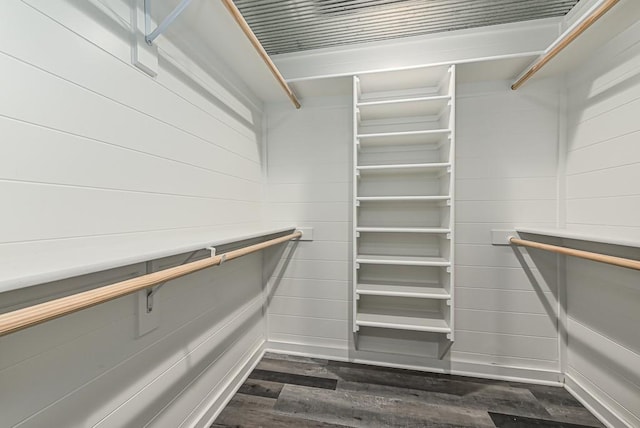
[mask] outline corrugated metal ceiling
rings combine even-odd
[[[422,35],[432,33],[545,18],[564,16],[579,0],[234,0],[252,29],[270,55],[367,42]]]

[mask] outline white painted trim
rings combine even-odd
[[[375,72],[387,69],[399,69],[439,64],[455,64],[505,58],[526,53],[534,57],[538,55],[531,53],[543,51],[557,36],[561,18],[549,18],[539,20],[462,30],[379,42],[357,44],[336,48],[320,49],[296,53],[276,55],[272,58],[288,81],[296,81],[306,78],[334,77]]]
[[[197,422],[188,426],[195,428],[200,427],[205,428],[211,426],[252,372],[262,359],[265,352],[265,342],[264,340],[259,343],[245,360],[236,364],[236,369],[232,375],[225,384],[220,392],[211,398],[210,403],[202,407],[208,409],[201,416],[197,418]]]
[[[347,349],[346,348],[334,348],[318,346],[285,342],[269,341],[265,345],[265,352],[268,352],[314,358],[321,359],[325,359],[337,361],[347,362],[349,361]]]
[[[348,357],[346,350],[335,348],[312,346],[291,343],[268,341],[264,352],[270,352],[278,354],[284,354],[346,362],[420,371],[488,379],[562,387],[562,376],[560,372],[512,367],[452,361],[456,368],[449,370],[419,366],[375,361]],[[503,374],[497,373],[499,371],[505,372]]]
[[[614,410],[606,403],[598,399],[573,377],[569,374],[565,374],[565,389],[600,421],[608,428],[620,428],[622,427],[633,428],[631,425],[620,419]]]
[[[321,79],[348,77],[355,75],[362,75],[398,71],[406,71],[428,67],[449,66],[453,63],[456,65],[473,64],[481,62],[504,60],[532,57],[537,57],[545,51],[539,50],[530,51],[512,54],[498,55],[483,57],[464,59],[456,61],[444,61],[432,63],[423,63],[401,67],[390,67],[374,69],[367,69],[359,71],[301,77],[297,78],[287,79],[287,83],[296,83]]]

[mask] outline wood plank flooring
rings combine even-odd
[[[479,427],[510,428],[514,427],[559,428],[601,427],[604,426],[566,391],[560,388],[428,373],[267,353],[216,420],[211,428],[250,427],[314,428],[319,427]]]

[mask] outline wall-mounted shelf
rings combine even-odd
[[[358,313],[356,320],[356,325],[361,326],[387,328],[405,330],[429,332],[442,333],[452,333],[451,328],[444,318],[443,314],[437,312],[419,311],[409,311],[397,309],[368,309],[363,312]]]
[[[360,232],[393,233],[413,233],[436,234],[446,234],[451,232],[451,229],[445,228],[427,228],[405,227],[357,227],[355,231]]]
[[[371,295],[378,296],[401,297],[432,299],[439,299],[443,300],[450,299],[451,295],[447,291],[435,284],[431,287],[420,284],[401,283],[402,285],[386,283],[358,283],[356,287],[356,293],[359,295]]]
[[[441,95],[443,96],[420,97],[408,98],[388,99],[360,102],[356,105],[359,112],[359,117],[360,121],[388,119],[390,118],[432,116],[440,115],[446,108],[451,99],[449,95]]]
[[[428,266],[447,267],[452,265],[447,259],[440,257],[430,257],[408,256],[375,255],[363,255],[356,255],[356,263],[367,264],[395,265],[412,266]]]
[[[389,172],[394,173],[403,170],[422,170],[431,172],[433,174],[442,174],[447,172],[451,168],[451,163],[416,163],[414,164],[394,164],[372,165],[365,165],[357,166],[356,169],[361,172]]]
[[[616,237],[599,235],[591,233],[586,233],[578,231],[563,229],[548,229],[540,228],[516,227],[515,229],[518,233],[529,234],[533,234],[552,237],[591,242],[623,246],[640,248],[640,240],[634,240],[624,237]]]
[[[430,130],[406,131],[366,133],[356,135],[356,144],[406,145],[415,144],[442,144],[450,134],[450,129],[434,129]]]
[[[411,70],[405,75],[400,71],[354,77],[353,95],[354,147],[354,206],[353,331],[357,333],[361,327],[394,329],[447,334],[437,342],[453,340],[453,268],[454,245],[453,220],[454,216],[455,66]]]
[[[3,245],[0,249],[0,257],[3,261],[3,268],[0,273],[0,292],[8,291],[119,267],[189,252],[213,246],[220,246],[235,242],[253,239],[294,230],[296,226],[291,226],[269,228],[247,227],[235,229],[227,227],[205,227],[188,230],[181,229],[164,231],[142,232],[132,234],[97,236],[63,240],[37,241],[15,245]],[[36,265],[33,261],[34,255],[42,255]]]
[[[448,201],[452,198],[449,196],[435,196],[424,195],[420,196],[383,196],[361,197],[357,197],[356,200],[359,201]]]

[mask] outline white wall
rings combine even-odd
[[[268,217],[275,225],[293,223],[314,228],[314,241],[300,242],[294,254],[286,262],[284,273],[270,282],[273,289],[268,314],[269,341],[280,346],[290,346],[289,350],[299,351],[298,345],[307,352],[346,358],[349,346],[350,325],[349,318],[350,284],[351,168],[351,100],[346,98],[303,99],[304,107],[296,112],[287,104],[273,104],[267,109],[268,173]]]
[[[490,82],[464,85],[459,88],[457,101],[456,208],[456,338],[452,358],[461,361],[538,370],[559,371],[558,337],[556,319],[558,305],[554,258],[546,258],[534,264],[526,252],[514,251],[508,247],[491,245],[491,229],[511,229],[522,224],[554,227],[557,220],[557,179],[556,175],[558,143],[559,95],[552,82],[535,83],[516,92],[509,89],[509,82]],[[520,261],[518,254],[525,254]]]
[[[295,112],[282,105],[269,105],[267,110],[268,160],[268,196],[271,221],[315,226],[314,242],[301,244],[280,277],[272,279],[273,297],[269,309],[269,346],[275,349],[386,364],[398,364],[435,370],[451,370],[479,375],[508,376],[550,381],[559,381],[559,346],[556,318],[558,308],[555,258],[546,259],[539,270],[526,255],[522,261],[533,269],[526,273],[521,262],[508,247],[492,247],[490,230],[496,228],[510,229],[519,224],[554,227],[557,220],[557,182],[559,93],[551,83],[538,84],[519,92],[510,91],[508,81],[462,85],[459,89],[457,103],[457,193],[456,342],[450,354],[443,360],[436,359],[438,335],[432,334],[407,334],[381,329],[361,329],[359,350],[355,351],[350,319],[351,299],[350,251],[352,154],[351,99],[326,98],[306,99],[302,110]],[[396,345],[397,353],[375,352]]]
[[[638,140],[640,136],[640,24],[636,23],[593,54],[592,58],[569,78],[569,100],[568,141],[566,167],[566,228],[589,233],[640,241],[640,145]],[[613,413],[629,426],[640,426],[640,337],[638,333],[640,322],[640,289],[637,272],[575,259],[568,259],[566,268],[569,346],[568,351],[567,383],[615,426],[624,426]],[[598,245],[575,241],[573,245],[583,249],[640,259],[640,249],[615,246]]]
[[[100,257],[102,249],[93,243],[103,237],[118,237],[123,252],[146,236],[211,227],[251,228],[261,222],[262,174],[260,113],[246,107],[248,94],[235,93],[227,82],[213,79],[164,41],[158,78],[149,78],[130,64],[128,1],[27,1],[9,0],[0,2],[0,134],[0,196],[4,202],[0,234],[1,249],[33,248],[31,263],[36,271],[41,257],[51,264],[62,252],[38,253],[38,246],[57,242],[58,248],[84,248]],[[160,318],[158,329],[137,338],[137,296],[128,296],[0,339],[0,412],[3,426],[135,426],[176,426],[197,421],[264,342],[262,287],[262,257],[254,255],[215,270],[198,273],[165,286],[156,297]],[[145,264],[137,264],[89,276],[3,293],[1,308],[5,310],[144,273]],[[157,262],[157,266],[181,262],[185,256]]]

